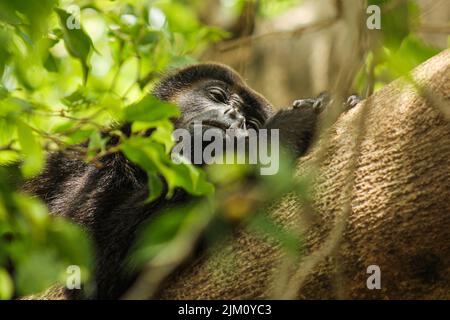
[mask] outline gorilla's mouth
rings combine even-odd
[[[190,124],[190,130],[193,130],[195,136],[195,128],[201,125],[202,129],[201,132],[203,133],[207,130],[220,130],[224,136],[230,137],[234,137],[239,138],[248,136],[248,132],[246,128],[241,127],[235,123],[228,123],[224,121],[213,120],[207,119],[209,120],[204,120],[200,122],[195,122]]]
[[[232,126],[229,124],[224,122],[213,120],[205,120],[200,123],[204,126],[210,127],[217,128],[224,130],[226,130],[230,128]]]

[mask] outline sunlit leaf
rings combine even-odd
[[[77,265],[86,269],[86,271],[92,268],[93,260],[93,254],[91,244],[87,234],[81,227],[63,219],[59,218],[60,219],[54,219],[50,225],[48,235],[49,241],[58,251],[60,257],[69,265]],[[88,274],[82,275],[84,280],[87,280],[89,276]]]
[[[147,172],[147,175],[148,179],[149,195],[147,201],[148,202],[154,201],[155,200],[162,194],[163,190],[163,184],[161,178],[161,177],[156,174]]]
[[[42,202],[35,198],[29,197],[22,194],[15,194],[14,197],[18,208],[23,215],[27,217],[32,225],[37,228],[42,228],[48,221],[49,217],[48,213],[47,208]]]
[[[67,144],[72,145],[84,142],[95,132],[95,130],[91,128],[86,128],[88,129],[81,129],[74,131],[74,132],[67,135],[65,141]]]
[[[140,101],[124,109],[123,117],[125,121],[141,121],[152,122],[160,120],[167,119],[179,116],[180,112],[177,106],[169,103],[163,102],[159,100],[155,97],[151,95],[147,95]]]
[[[49,249],[42,249],[38,251],[32,252],[23,257],[23,260],[19,262],[15,277],[16,280],[18,293],[22,295],[37,293],[49,287],[57,282],[64,267],[59,261],[55,253]]]
[[[158,198],[161,194],[163,190],[163,186],[160,178],[157,174],[158,171],[157,166],[144,150],[137,145],[138,144],[133,144],[133,141],[128,141],[121,145],[121,149],[126,156],[130,160],[141,167],[147,173],[148,179],[149,193],[147,201],[152,201]]]
[[[384,51],[384,62],[376,67],[375,74],[379,77],[388,77],[389,81],[398,77],[407,75],[411,70],[419,64],[430,58],[439,52],[439,50],[428,45],[418,38],[414,36],[410,35],[403,40],[400,46],[397,50],[393,51],[386,49]]]
[[[38,139],[34,134],[29,126],[22,122],[18,121],[17,124],[17,128],[18,138],[24,158],[24,161],[22,167],[22,171],[25,177],[32,177],[40,172],[44,164],[45,156]]]
[[[70,54],[74,57],[80,60],[81,64],[82,62],[85,83],[87,80],[87,76],[89,68],[88,63],[89,56],[91,52],[94,47],[91,38],[87,34],[82,28],[69,27],[68,23],[70,19],[76,19],[71,15],[62,9],[56,8],[55,10],[58,15],[60,20],[60,24],[63,31],[63,36],[65,45]]]
[[[382,13],[381,11],[382,26],[381,30],[383,45],[393,50],[397,49],[400,45],[405,37],[409,34],[413,27],[418,21],[418,6],[416,3],[409,1],[399,1],[396,3],[390,0],[369,0],[369,5],[377,5],[381,7]]]
[[[101,133],[97,131],[93,131],[91,135],[90,134],[88,149],[88,159],[92,158],[93,157],[97,154],[106,150],[106,144],[108,140],[107,138],[103,137],[102,137]]]
[[[0,19],[9,24],[16,27],[20,26],[30,35],[31,39],[36,40],[45,33],[48,23],[48,18],[53,8],[57,1],[53,0],[27,1],[29,0],[14,0],[10,1],[0,1]],[[28,37],[24,32],[23,34]]]
[[[167,121],[166,121],[159,124],[151,135],[152,140],[153,140],[164,145],[166,153],[170,152],[175,143],[175,142],[172,135],[173,130],[173,126],[171,122]]]
[[[11,298],[13,294],[14,289],[13,282],[10,276],[6,270],[2,268],[0,268],[0,300],[6,300]]]
[[[147,172],[157,172],[157,167],[148,156],[146,152],[141,148],[140,148],[138,144],[133,144],[133,140],[130,139],[121,145],[121,149],[127,157],[129,159],[133,162],[137,164],[143,169]]]
[[[44,66],[48,71],[53,72],[57,72],[58,70],[58,60],[50,53],[49,53],[44,63]]]
[[[149,219],[147,223],[143,224],[138,231],[139,237],[135,245],[129,258],[129,266],[134,267],[138,267],[149,261],[159,255],[164,255],[163,259],[173,260],[173,252],[181,246],[186,245],[191,246],[186,241],[186,235],[191,236],[197,232],[201,232],[210,221],[214,215],[209,206],[202,202],[185,205],[181,205],[161,212]],[[182,251],[186,250],[182,247]]]

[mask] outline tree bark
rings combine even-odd
[[[342,116],[332,128],[329,138],[323,137],[309,154],[300,161],[297,173],[299,177],[312,165],[318,164],[319,173],[314,182],[314,200],[309,206],[294,197],[287,197],[271,213],[278,222],[286,227],[302,229],[307,251],[298,262],[290,259],[279,246],[258,235],[244,231],[228,239],[210,255],[197,261],[174,278],[164,287],[160,298],[171,299],[332,298],[377,299],[450,299],[450,50],[446,50],[418,67],[413,73],[414,85],[403,79],[393,82]],[[379,266],[381,273],[381,289],[369,290],[366,283],[369,276],[366,269],[372,265]]]

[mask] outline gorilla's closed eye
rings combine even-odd
[[[227,103],[228,101],[228,96],[227,94],[222,88],[218,87],[209,87],[208,90],[209,95],[214,101],[222,103]]]

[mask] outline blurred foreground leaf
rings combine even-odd
[[[17,123],[17,127],[18,139],[21,146],[22,152],[24,156],[24,160],[22,168],[22,171],[25,177],[31,177],[39,173],[42,168],[44,164],[44,153],[37,138],[33,133],[29,126],[24,123],[19,121]]]
[[[86,83],[89,69],[88,60],[90,54],[92,49],[94,49],[93,43],[91,39],[81,27],[81,25],[78,29],[77,25],[79,25],[79,21],[74,21],[73,26],[70,25],[70,21],[76,17],[61,9],[55,7],[55,10],[58,15],[60,20],[60,24],[63,31],[63,36],[65,45],[70,54],[74,57],[80,60],[83,68],[84,79],[84,83]]]

